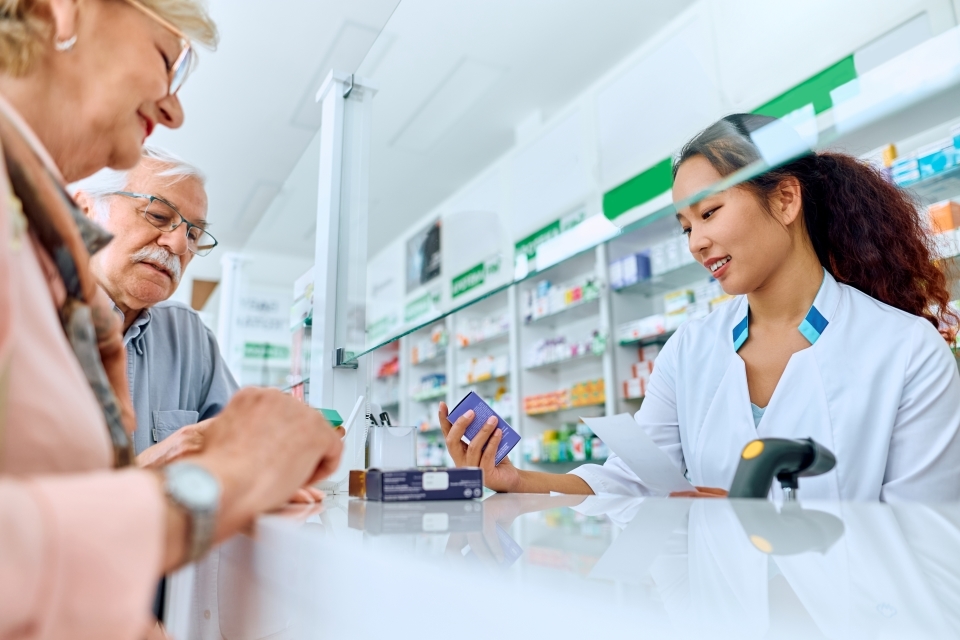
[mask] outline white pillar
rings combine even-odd
[[[309,393],[309,402],[312,406],[335,409],[346,419],[359,396],[368,394],[365,361],[343,367],[342,361],[364,348],[365,321],[367,217],[371,103],[375,88],[351,75],[332,71],[317,94],[322,110],[314,276],[314,294]],[[364,424],[360,424],[348,435],[342,466],[327,485],[328,490],[337,491],[336,484],[344,480],[350,468],[363,468]],[[344,354],[339,360],[338,349]]]
[[[236,331],[235,320],[244,285],[244,265],[249,260],[241,254],[233,252],[228,252],[221,257],[222,272],[220,284],[220,295],[217,328],[217,338],[221,352],[231,373],[242,385],[241,374],[243,351],[242,336]]]

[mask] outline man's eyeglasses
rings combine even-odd
[[[183,85],[192,68],[195,61],[195,54],[189,38],[178,28],[170,22],[137,0],[124,0],[129,4],[170,31],[180,39],[182,48],[178,57],[168,69],[169,77],[169,95],[175,95]]]
[[[200,256],[206,256],[217,246],[218,242],[209,232],[185,219],[176,207],[169,201],[154,195],[121,191],[105,194],[120,196],[147,201],[145,205],[137,208],[138,213],[153,226],[162,232],[167,233],[174,231],[182,225],[186,225],[186,234],[189,250],[194,254]]]

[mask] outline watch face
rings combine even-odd
[[[168,470],[169,485],[177,500],[192,509],[211,510],[217,508],[220,490],[219,484],[211,474],[200,466],[184,463],[171,466]]]

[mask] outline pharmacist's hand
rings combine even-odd
[[[495,465],[495,455],[502,438],[503,431],[497,428],[497,418],[491,417],[468,445],[461,440],[475,415],[473,411],[468,411],[453,424],[449,422],[447,405],[441,401],[439,409],[440,424],[449,453],[457,467],[480,467],[483,472],[483,480],[485,485],[494,491],[505,492],[517,491],[520,485],[520,473],[505,456],[499,465]]]
[[[167,465],[184,456],[200,452],[204,445],[204,432],[212,420],[207,420],[183,427],[162,441],[141,452],[136,458],[137,465],[143,468],[156,469]]]
[[[670,494],[670,497],[691,498],[723,498],[728,496],[728,491],[719,488],[703,487],[695,487],[696,491],[691,491],[675,492]]]
[[[318,412],[278,390],[247,387],[238,392],[219,416],[211,420],[205,431],[205,449],[198,455],[189,457],[210,470],[222,482],[221,506],[216,529],[216,539],[221,540],[249,525],[259,514],[281,507],[302,488],[315,483],[335,471],[339,463],[343,445],[337,434]]]

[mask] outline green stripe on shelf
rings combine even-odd
[[[603,197],[603,213],[609,219],[614,219],[622,214],[659,196],[672,188],[672,158],[667,158],[620,185],[605,193]]]
[[[832,107],[830,92],[840,86],[857,78],[853,54],[817,74],[756,109],[753,113],[778,117],[782,117],[808,104],[813,103],[815,113],[820,113]]]

